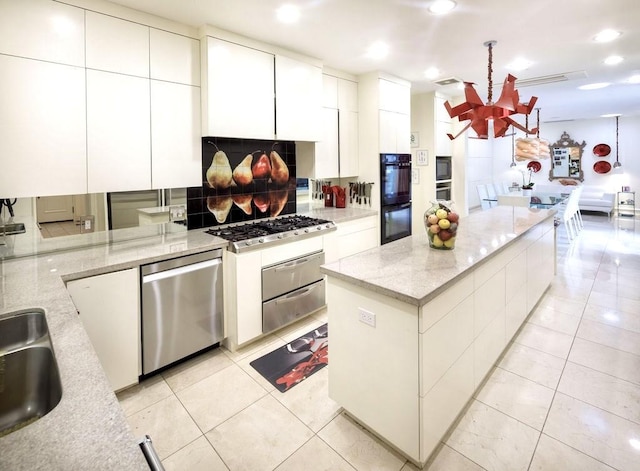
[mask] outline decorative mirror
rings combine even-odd
[[[565,130],[559,140],[551,145],[551,162],[552,166],[549,175],[549,180],[568,178],[578,180],[581,182],[584,181],[584,174],[581,165],[583,150],[586,145],[585,140],[580,144],[573,140]]]

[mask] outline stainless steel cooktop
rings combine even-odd
[[[230,241],[231,251],[238,253],[315,236],[338,229],[332,221],[305,216],[293,215],[270,219],[257,220],[252,222],[221,226],[208,229],[207,233]]]

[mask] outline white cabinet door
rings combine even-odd
[[[336,77],[330,75],[322,74],[323,84],[323,96],[322,107],[327,108],[331,108],[338,109],[338,86],[339,79]]]
[[[153,28],[150,28],[150,78],[196,86],[200,86],[200,41],[187,37]]]
[[[410,116],[404,114],[388,111],[380,110],[379,115],[380,116],[379,127],[380,153],[410,153]]]
[[[411,152],[411,142],[410,119],[410,115],[401,113],[396,113],[395,120],[396,125],[395,129],[396,131],[396,147],[398,153],[403,153],[407,154]]]
[[[276,135],[278,139],[304,141],[317,141],[320,137],[320,120],[322,97],[322,73],[321,68],[277,54],[275,63],[276,91]]]
[[[274,55],[214,38],[207,37],[206,65],[207,69],[206,97],[203,112],[203,134],[209,136],[263,139],[273,139],[275,131],[274,96]]]
[[[447,135],[447,133],[452,133],[452,126],[450,122],[436,121],[436,134],[435,139],[436,155],[441,155],[443,156],[452,155],[452,142]]]
[[[396,133],[396,113],[388,111],[380,110],[379,113],[379,137],[380,153],[393,153],[397,152]]]
[[[323,134],[320,139],[315,145],[315,178],[331,178],[339,176],[339,154],[338,131],[338,109],[323,108],[321,113],[322,117],[322,128]]]
[[[344,111],[340,110],[339,115],[339,171],[340,177],[353,177],[359,175],[359,163],[358,126],[358,113],[353,111]]]
[[[127,270],[71,281],[67,285],[67,289],[79,313],[80,319],[90,339],[112,387],[116,391],[137,383],[139,374],[140,336],[139,287],[138,268],[132,268]]]
[[[8,56],[0,55],[0,141],[2,145],[2,156],[3,168],[0,174],[0,196],[5,198],[87,193],[86,160],[85,71],[81,68]]]
[[[406,86],[384,79],[379,79],[379,109],[389,111],[410,115],[410,88]]]
[[[27,1],[5,0],[0,0],[0,53],[76,66],[85,66],[84,51],[84,10],[57,2],[46,0],[31,0]]]
[[[357,83],[349,80],[339,79],[338,82],[338,108],[342,111],[349,111],[358,112],[358,88]]]
[[[149,27],[105,15],[87,11],[86,16],[86,68],[132,75],[149,78]]]
[[[151,80],[151,147],[152,151],[151,170],[151,182],[154,189],[201,186],[202,182],[202,165],[200,107],[200,87]]]
[[[151,185],[150,128],[150,99],[149,80],[141,78],[99,71],[87,70],[87,107],[88,193],[94,193],[150,189]]]

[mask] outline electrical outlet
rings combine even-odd
[[[182,221],[186,219],[186,207],[183,205],[180,205],[176,206],[171,206],[170,209],[170,221]]]
[[[362,322],[373,327],[375,327],[376,323],[376,316],[375,314],[361,308],[358,309],[359,314],[359,318],[360,322]]]

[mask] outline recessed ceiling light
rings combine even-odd
[[[583,85],[578,87],[578,89],[583,90],[592,90],[604,88],[610,85],[610,83],[608,82],[601,82],[599,83],[594,83]]]
[[[424,73],[425,77],[428,79],[433,79],[437,78],[440,74],[439,70],[435,67],[431,67],[427,69],[426,69]]]
[[[277,9],[276,13],[278,20],[284,23],[294,23],[298,21],[300,17],[300,11],[298,7],[294,5],[290,4],[285,4]]]
[[[631,84],[636,84],[640,83],[640,74],[635,74],[628,79],[627,82]]]
[[[516,71],[520,71],[528,69],[533,63],[530,61],[526,59],[522,58],[518,58],[506,65],[507,68]]]
[[[367,56],[373,59],[381,59],[387,56],[389,52],[389,46],[385,42],[381,41],[376,41],[369,47],[367,52]]]
[[[607,57],[603,62],[607,65],[616,65],[622,62],[623,62],[624,58],[620,56],[614,55]]]
[[[611,113],[609,114],[605,114],[601,115],[601,117],[606,118],[621,116],[623,116],[619,113]]]
[[[617,31],[610,29],[605,29],[597,34],[593,39],[597,42],[608,42],[613,40],[619,37],[622,34],[618,31]]]
[[[429,11],[433,14],[444,14],[454,9],[456,5],[455,1],[451,0],[436,0],[428,7]]]

